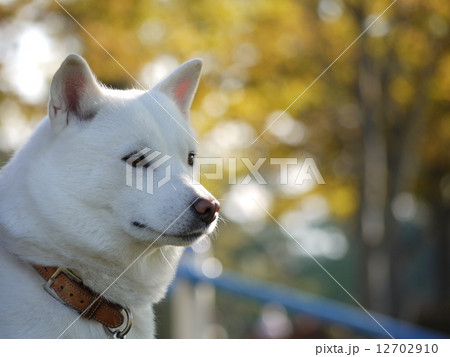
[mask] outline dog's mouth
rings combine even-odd
[[[193,242],[203,236],[206,232],[205,230],[199,231],[191,232],[183,234],[169,234],[165,232],[160,232],[145,224],[138,221],[134,221],[133,220],[132,225],[140,229],[144,230],[144,229],[149,231],[153,233],[154,234],[158,235],[158,238],[162,237],[175,239],[179,239],[187,243],[192,242]]]
[[[144,224],[137,221],[133,221],[132,224],[134,226],[138,228],[145,229],[143,228],[148,228],[147,225]]]

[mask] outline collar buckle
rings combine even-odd
[[[54,272],[50,278],[44,285],[44,290],[48,292],[51,296],[60,302],[66,305],[68,304],[62,299],[60,297],[52,288],[52,286],[57,277],[62,273],[64,273],[68,278],[77,283],[82,283],[82,280],[74,273],[70,270],[66,268],[64,268],[58,267],[56,271]]]
[[[80,277],[72,271],[66,268],[58,267],[33,265],[33,267],[41,276],[46,281],[43,287],[45,291],[57,301],[75,310],[84,318],[88,320],[94,320],[101,323],[105,328],[108,335],[113,338],[124,338],[127,334],[132,326],[133,318],[131,312],[126,308],[117,304],[110,302],[84,285]],[[119,328],[124,325],[123,329]]]

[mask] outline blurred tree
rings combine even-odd
[[[399,226],[411,210],[415,209],[415,196],[424,196],[418,185],[419,174],[424,166],[438,158],[424,160],[420,148],[428,145],[424,138],[434,120],[443,121],[448,109],[448,102],[437,101],[433,88],[442,78],[437,70],[442,64],[443,55],[448,52],[450,43],[445,30],[436,31],[436,23],[447,23],[450,14],[448,8],[437,3],[427,4],[414,3],[407,4],[399,3],[382,22],[388,32],[382,36],[383,30],[379,24],[374,26],[372,36],[362,37],[358,48],[359,56],[357,64],[359,82],[355,93],[360,106],[363,132],[360,148],[363,154],[360,158],[360,234],[362,238],[360,256],[367,269],[367,279],[362,275],[361,286],[366,288],[372,300],[370,305],[396,316],[406,312],[401,309],[408,297],[408,292],[403,289],[402,278],[407,267],[405,247],[399,240]],[[362,29],[367,23],[368,16],[374,11],[373,4],[348,5]],[[440,262],[437,266],[441,272],[449,271],[444,262],[448,261],[448,246],[443,239],[435,236],[436,248],[441,251]],[[447,140],[437,137],[428,139],[440,141],[441,150],[435,154],[447,156],[443,163],[443,173],[448,172],[450,160]],[[430,203],[439,202],[442,198],[426,196]],[[447,293],[438,297],[442,302],[449,298]],[[448,281],[442,280],[439,285],[448,287]],[[442,181],[443,174],[434,177]],[[380,266],[386,266],[384,274]],[[384,286],[376,283],[384,280]],[[444,219],[442,225],[449,225]]]

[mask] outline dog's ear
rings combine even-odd
[[[98,99],[101,93],[101,88],[88,65],[86,61],[81,57],[72,53],[64,61],[58,70],[55,74],[51,83],[48,110],[52,125],[60,127],[67,125],[72,118],[83,121],[91,120],[97,112]]]
[[[202,65],[202,59],[193,59],[183,64],[165,79],[155,86],[153,89],[163,93],[173,99],[182,113],[187,117],[198,85],[200,77]]]

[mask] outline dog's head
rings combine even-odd
[[[51,129],[50,147],[45,152],[45,161],[54,177],[46,177],[52,187],[46,199],[51,200],[58,198],[70,203],[70,210],[78,210],[92,230],[99,229],[104,224],[135,240],[166,245],[187,245],[212,231],[218,219],[219,203],[203,186],[193,180],[192,174],[196,151],[196,141],[189,120],[189,111],[199,80],[202,63],[198,58],[187,62],[174,71],[171,75],[149,91],[108,89],[98,83],[85,60],[76,55],[69,55],[53,78],[50,91],[49,114]]]

